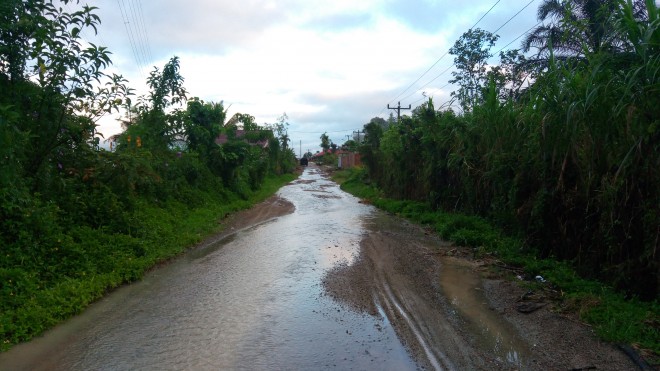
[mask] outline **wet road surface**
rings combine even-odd
[[[192,250],[170,263],[149,273],[142,281],[119,289],[93,305],[83,313],[29,343],[17,346],[0,356],[0,370],[195,370],[240,369],[250,370],[297,369],[384,370],[525,368],[526,347],[502,320],[488,310],[475,289],[480,283],[473,271],[445,259],[440,274],[430,271],[427,258],[417,252],[441,243],[400,220],[361,203],[322,175],[316,167],[309,167],[298,180],[280,190],[277,195],[295,205],[294,212],[231,233],[217,241]]]
[[[295,204],[295,212],[237,232],[213,245],[193,251],[172,263],[150,273],[142,281],[120,289],[90,307],[87,311],[32,342],[15,347],[9,354],[0,355],[1,369],[86,370],[249,369],[416,369],[416,364],[399,340],[386,318],[348,310],[326,295],[320,284],[323,274],[338,264],[350,264],[358,254],[364,219],[374,212],[373,208],[359,203],[314,169],[308,169],[298,181],[281,189],[279,195]]]

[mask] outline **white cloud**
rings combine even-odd
[[[208,101],[224,101],[231,113],[240,112],[254,115],[259,123],[272,122],[285,111],[289,115],[291,126],[293,141],[303,140],[310,147],[317,148],[321,132],[359,129],[375,115],[388,115],[387,103],[416,79],[450,48],[454,41],[493,5],[490,0],[465,3],[434,0],[403,1],[385,0],[340,0],[328,2],[301,0],[275,1],[268,0],[222,1],[202,0],[145,2],[140,5],[134,0],[122,1],[128,10],[144,11],[143,26],[147,31],[151,52],[143,55],[146,64],[162,67],[173,54],[179,56],[186,87],[190,94]],[[117,3],[110,0],[100,2],[103,24],[100,40],[114,52],[115,68],[129,77],[132,86],[144,93],[144,80],[151,66],[139,73]],[[446,56],[408,91],[397,99],[410,95],[402,106],[420,100],[422,90],[435,96],[437,107],[441,104],[438,99],[448,99],[449,86],[439,91],[451,77],[450,71],[429,84],[425,84],[453,63],[451,56]],[[481,23],[487,29],[500,25],[524,5],[514,0],[504,0]],[[536,4],[504,29],[515,30],[518,34],[502,35],[504,44],[534,23]],[[119,125],[104,120],[102,131],[119,131]],[[139,23],[142,18],[137,17],[131,20]]]

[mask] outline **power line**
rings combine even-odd
[[[139,37],[139,45],[142,51],[144,61],[147,62],[153,60],[151,55],[151,51],[148,40],[148,37],[144,23],[144,18],[141,11],[141,3],[136,0],[129,0],[131,7],[133,21],[136,26],[135,32]]]
[[[475,23],[471,28],[470,26],[470,30],[474,28],[478,24],[479,24],[482,19],[483,21],[483,19],[486,15],[490,13],[490,11],[502,0],[498,0],[486,13],[484,13],[480,19],[476,22]]]
[[[425,84],[422,86],[426,86],[433,82],[441,76],[445,74],[447,72],[454,67],[454,63],[447,68],[441,72],[441,73]],[[404,100],[418,92],[416,91],[412,93],[401,99]]]
[[[140,74],[143,78],[145,77],[141,61],[139,57],[132,33],[132,31],[129,26],[130,22],[127,15],[127,10],[125,6],[126,5],[122,6],[123,0],[117,0],[122,18],[122,23],[123,21],[128,37],[129,41],[136,63]]]
[[[394,101],[403,94],[414,85],[434,67],[450,52],[448,51],[447,51],[430,67],[406,88],[393,99],[389,102],[391,103]]]
[[[423,97],[411,103],[411,105],[417,104],[416,103],[426,99],[427,97],[428,96],[423,96]]]
[[[537,0],[530,0],[530,1],[492,33],[494,34],[500,30],[516,17],[530,5]],[[440,59],[444,58],[448,53],[447,52],[423,74],[394,99],[402,95],[416,83],[433,67],[438,63]],[[534,26],[529,29],[514,39],[496,53],[497,54],[503,50],[531,30],[538,26],[542,22],[539,22]],[[428,85],[450,70],[456,65],[453,62],[448,68],[444,70],[439,74],[422,86],[426,86]],[[501,0],[499,0],[473,25],[470,29],[474,28],[497,4]],[[417,89],[400,100],[404,100],[417,93],[418,91]],[[452,83],[448,83],[439,89],[442,89]],[[385,108],[383,108],[378,116],[382,115]],[[417,102],[422,99],[420,99],[415,102]]]
[[[151,51],[150,42],[144,20],[144,14],[142,4],[142,2],[138,2],[139,14],[142,26],[143,33],[146,41],[146,43],[148,54],[149,60],[152,61],[154,60],[153,55]]]
[[[135,0],[128,0],[130,8],[131,14],[131,21],[132,19],[131,25],[133,25],[134,31],[134,36],[136,40],[137,47],[140,52],[143,63],[146,67],[147,63],[146,50],[145,44],[143,36],[141,32],[141,23],[136,15],[137,14],[135,4]]]
[[[543,22],[541,21],[540,21],[536,23],[536,24],[525,31],[512,40],[507,44],[495,53],[494,55],[496,55],[503,51],[505,49],[523,36],[538,26]],[[440,90],[444,89],[447,86],[451,84],[452,83],[447,83],[447,84],[440,88],[438,89]],[[445,105],[447,103],[451,102],[451,100],[449,100],[441,105],[441,107]],[[454,104],[450,104],[449,107],[450,107]]]
[[[405,89],[394,98],[390,100],[388,104],[393,102],[407,91],[413,86],[424,76],[434,67],[446,56],[449,54],[449,50],[439,58],[423,73]],[[484,17],[492,11],[492,9],[502,0],[497,0],[491,7],[470,29],[474,28]]]
[[[511,41],[506,45],[496,52],[495,55],[499,54],[502,51],[526,34],[538,26],[542,23],[544,22],[540,21],[534,25]]]
[[[497,29],[491,33],[495,34],[506,25],[513,19],[517,16],[525,9],[535,1],[537,0],[530,0],[528,3],[508,20]]]

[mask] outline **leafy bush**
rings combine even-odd
[[[29,339],[62,320],[79,312],[110,289],[139,278],[154,264],[173,257],[218,228],[218,221],[228,213],[247,207],[271,194],[292,177],[283,173],[291,169],[293,153],[285,148],[263,149],[236,137],[221,146],[216,143],[219,134],[232,132],[224,124],[226,113],[223,105],[192,99],[184,110],[180,107],[187,99],[177,57],[170,59],[161,70],[154,68],[147,81],[151,93],[133,105],[130,96],[132,92],[123,77],[104,72],[111,62],[107,48],[84,42],[79,36],[86,27],[95,29],[101,19],[93,12],[98,8],[84,5],[76,13],[56,2],[39,0],[9,0],[0,5],[0,214],[0,350]],[[111,138],[114,152],[99,148],[95,122],[103,115],[123,107],[131,114],[123,122],[126,131]],[[244,120],[258,134],[249,138],[268,138],[287,144],[285,139]],[[278,168],[277,177],[270,169]],[[283,124],[279,133],[286,134]]]

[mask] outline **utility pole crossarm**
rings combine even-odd
[[[401,120],[400,119],[400,111],[403,110],[410,110],[411,108],[411,104],[408,105],[410,106],[406,108],[401,106],[399,101],[397,107],[390,107],[389,103],[387,106],[388,109],[396,110],[397,112],[397,121]]]
[[[353,134],[357,133],[357,143],[361,143],[360,136],[361,131],[359,130],[355,131],[353,131]],[[365,133],[363,132],[362,132],[363,134]]]

